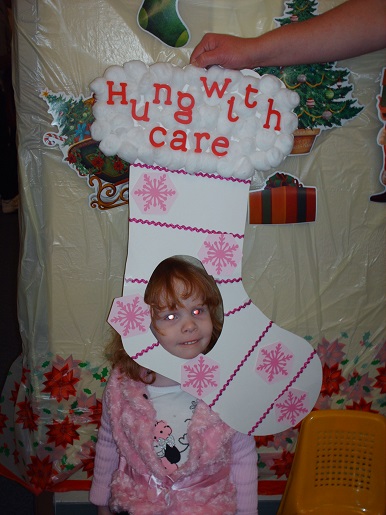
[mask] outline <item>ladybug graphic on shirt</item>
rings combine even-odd
[[[161,420],[155,423],[154,434],[154,446],[157,456],[159,456],[163,465],[168,473],[175,471],[178,467],[177,463],[181,460],[181,453],[175,445],[175,440],[170,426]]]

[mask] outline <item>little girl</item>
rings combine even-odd
[[[257,515],[257,457],[254,438],[237,432],[228,426],[202,401],[183,391],[175,381],[143,368],[130,358],[124,349],[120,337],[116,335],[107,352],[113,367],[103,398],[103,410],[97,445],[93,481],[90,493],[90,501],[98,506],[98,515],[123,512],[132,515]],[[162,261],[153,272],[145,292],[145,301],[151,308],[151,330],[161,345],[171,354],[186,359],[191,359],[212,349],[218,339],[222,326],[222,299],[214,280],[199,266],[177,256]]]

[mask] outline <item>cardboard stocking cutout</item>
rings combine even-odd
[[[241,432],[259,435],[277,433],[297,424],[314,406],[321,387],[321,367],[319,358],[308,342],[277,326],[261,313],[248,297],[241,282],[241,260],[249,187],[249,181],[204,174],[191,175],[181,171],[171,171],[138,164],[130,168],[130,236],[123,298],[115,300],[109,319],[112,326],[121,333],[126,351],[141,365],[180,382],[183,389],[203,400],[217,412],[226,423]],[[144,290],[154,268],[164,259],[174,255],[186,255],[199,259],[218,284],[223,299],[224,325],[220,337],[212,351],[187,362],[166,352],[156,341],[149,328],[149,311],[143,301]]]
[[[298,103],[298,95],[286,89],[278,78],[215,68],[207,71],[193,67],[178,68],[162,62],[149,66],[133,60],[122,67],[114,66],[106,70],[104,77],[95,79],[91,85],[96,101],[92,112],[96,119],[91,130],[93,139],[100,141],[100,149],[107,155],[116,155],[131,163],[129,196],[130,212],[129,243],[123,297],[115,300],[108,321],[121,335],[127,353],[141,365],[180,383],[181,388],[207,403],[230,426],[243,433],[261,435],[277,433],[295,425],[312,409],[319,395],[322,379],[320,359],[307,341],[277,326],[258,310],[243,288],[241,277],[242,252],[250,181],[255,169],[266,171],[279,165],[292,148],[297,119],[292,110]],[[145,288],[154,269],[163,259],[177,255],[196,257],[216,280],[223,298],[224,320],[222,332],[214,348],[208,353],[187,361],[170,354],[161,347],[150,330],[149,310],[143,299]]]

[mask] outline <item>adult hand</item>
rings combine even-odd
[[[200,67],[206,68],[216,64],[225,68],[238,70],[246,68],[251,68],[255,67],[256,57],[256,38],[242,38],[223,34],[207,33],[193,51],[190,60],[190,64]]]

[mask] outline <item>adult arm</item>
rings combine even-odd
[[[231,479],[237,490],[237,515],[257,515],[257,505],[258,501],[257,496],[257,452],[254,437],[239,433],[236,433],[232,441]]]
[[[203,68],[213,65],[218,65],[231,69],[255,68],[259,66],[282,66],[322,62],[335,61],[368,53],[386,47],[386,4],[385,0],[348,0],[337,7],[319,15],[302,22],[295,22],[284,25],[255,38],[243,38],[221,34],[207,33],[192,53],[190,63]]]
[[[105,400],[103,396],[102,405],[102,412],[101,425],[98,432],[98,438],[96,446],[96,453],[94,465],[94,472],[92,484],[90,491],[90,502],[98,506],[98,515],[109,515],[110,511],[108,507],[108,502],[110,495],[110,485],[114,471],[118,469],[119,457],[113,437],[108,413]]]

